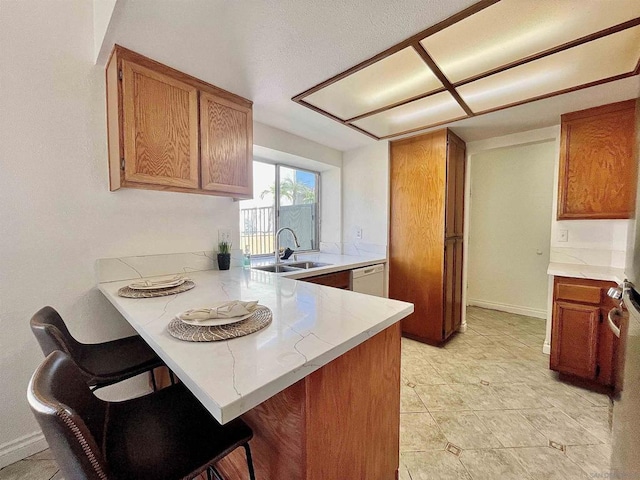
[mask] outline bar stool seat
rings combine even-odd
[[[124,380],[164,365],[162,361],[150,347],[137,335],[102,343],[86,344],[77,341],[70,333],[65,323],[57,311],[48,305],[41,309],[33,315],[30,322],[31,328],[45,356],[56,350],[62,351],[68,354],[81,370],[89,386],[94,388],[101,388]]]
[[[54,350],[35,372],[29,384],[27,395],[31,409],[40,425],[52,452],[65,478],[124,480],[141,479],[174,480],[195,477],[206,471],[210,479],[216,474],[215,463],[241,445],[246,450],[249,478],[255,479],[249,445],[253,432],[240,418],[223,425],[219,424],[194,396],[180,383],[145,396],[121,402],[108,402],[101,400],[91,392],[78,368],[67,354]]]

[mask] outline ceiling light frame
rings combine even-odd
[[[632,71],[555,91],[509,104],[478,112],[474,112],[464,101],[457,88],[470,83],[584,44],[640,25],[640,17],[634,18],[522,58],[499,66],[456,82],[451,83],[420,42],[426,38],[479,12],[501,1],[502,0],[482,0],[467,8],[360,63],[292,97],[293,101],[376,140],[392,138],[442,125],[467,118],[481,115],[594,86],[626,78],[640,74],[640,58]],[[343,119],[306,101],[306,97],[408,47],[412,47],[442,84],[443,87],[377,108],[347,119]],[[452,119],[384,136],[378,136],[352,123],[364,118],[402,106],[445,91],[451,94],[465,112],[466,116]]]

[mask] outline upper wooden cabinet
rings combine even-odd
[[[107,67],[107,101],[110,177],[110,190],[116,190],[122,187],[152,189],[247,198],[252,198],[252,102],[116,45]]]
[[[634,157],[635,127],[635,99],[562,115],[557,220],[578,219],[605,219],[630,218],[634,213],[636,190],[636,178],[637,161]]]
[[[250,141],[252,128],[252,112],[251,107],[244,106],[212,94],[201,92],[200,97],[200,110],[201,114],[200,131],[201,137],[202,181],[201,185],[204,190],[208,190],[243,195],[252,188],[252,145]]]

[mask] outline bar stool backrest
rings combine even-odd
[[[59,350],[65,352],[73,359],[77,359],[80,351],[81,344],[72,337],[65,323],[57,311],[49,306],[45,306],[33,315],[30,322],[31,328],[45,356],[46,357],[55,350]]]
[[[108,404],[93,395],[86,383],[81,372],[68,355],[60,351],[55,351],[46,358],[33,375],[28,387],[27,395],[30,406],[59,465],[65,478],[79,478],[91,480],[106,480],[108,475],[108,467],[101,452],[102,436],[104,431]]]

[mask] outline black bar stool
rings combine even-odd
[[[136,335],[103,343],[91,344],[83,344],[74,339],[57,311],[48,305],[41,309],[32,317],[30,322],[31,328],[45,356],[56,350],[62,351],[69,355],[77,365],[91,388],[96,389],[116,383],[164,365],[161,360],[142,338]],[[156,391],[155,378],[152,371],[151,380]]]
[[[221,426],[182,384],[173,385],[154,393],[122,402],[106,402],[96,397],[87,386],[83,374],[66,353],[56,350],[46,358],[33,375],[28,388],[27,395],[30,406],[65,478],[79,478],[91,480],[121,480],[140,479],[173,480],[195,477],[206,471],[209,476],[217,474],[214,464],[240,446],[245,448],[250,480],[256,480],[248,442],[253,436],[252,430],[239,418]]]

